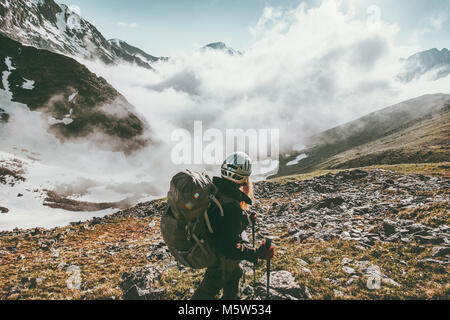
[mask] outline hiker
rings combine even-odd
[[[255,216],[251,217],[245,211],[252,203],[252,191],[250,177],[252,170],[251,159],[244,153],[234,153],[226,158],[221,167],[221,177],[214,177],[212,182],[218,189],[216,196],[223,210],[222,215],[217,205],[213,202],[207,211],[210,225],[214,233],[208,233],[208,239],[217,253],[218,258],[216,264],[208,268],[203,280],[191,300],[213,300],[222,288],[223,290],[222,300],[234,300],[238,298],[240,278],[244,275],[239,264],[243,260],[255,263],[260,259],[271,260],[274,254],[273,247],[266,248],[264,243],[257,249],[251,248],[244,243],[241,236],[242,232],[256,220]]]

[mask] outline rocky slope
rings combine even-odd
[[[431,80],[435,80],[446,77],[450,74],[450,52],[446,47],[441,50],[434,48],[429,50],[417,53],[404,60],[404,71],[399,75],[399,79],[405,82],[409,82],[417,79],[429,72],[433,72]]]
[[[271,299],[449,299],[450,227],[449,213],[450,180],[449,163],[435,164],[386,166],[382,168],[364,168],[355,170],[318,172],[308,176],[295,176],[257,183],[255,187],[255,204],[252,208],[258,215],[257,240],[261,240],[268,235],[275,235],[276,256],[272,264]],[[0,233],[0,299],[188,299],[201,280],[204,271],[185,268],[174,261],[163,242],[159,230],[160,217],[166,206],[164,199],[142,204],[106,217],[51,230],[35,229]],[[243,284],[242,299],[262,299],[265,294],[264,264],[257,267],[258,284],[253,288],[251,265],[244,262],[246,274]]]
[[[149,129],[147,123],[139,115],[131,104],[104,79],[96,75],[73,59],[59,54],[22,45],[15,41],[0,35],[0,72],[3,76],[0,86],[11,101],[21,103],[27,106],[30,111],[40,111],[49,125],[49,130],[53,133],[62,141],[85,138],[95,133],[101,133],[113,139],[103,146],[128,153],[146,145],[148,141],[144,136]],[[5,106],[1,106],[0,114],[2,122],[8,122],[9,116]]]
[[[169,59],[166,57],[157,57],[153,56],[138,48],[129,44],[122,40],[118,39],[111,39],[107,41],[113,46],[115,50],[119,52],[123,52],[130,56],[135,57],[136,61],[142,61],[147,64],[150,65],[156,62],[161,61],[166,61]]]
[[[221,42],[216,42],[208,44],[201,49],[204,51],[211,50],[220,51],[232,56],[238,55],[242,55],[242,52],[236,50],[232,48],[227,46],[225,43]]]
[[[282,158],[280,164],[279,176],[309,172],[318,169],[350,168],[378,164],[392,164],[449,161],[450,115],[450,95],[442,94],[422,96],[375,112],[346,124],[325,131],[307,139],[305,149]]]
[[[110,43],[103,36],[92,24],[80,17],[78,13],[63,4],[59,4],[52,0],[0,0],[0,33],[5,35],[24,44],[62,54],[96,60],[98,59],[108,64],[113,64],[123,62],[129,62],[152,70],[151,64],[152,61],[130,53],[123,49]]]

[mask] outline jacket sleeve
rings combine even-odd
[[[246,260],[252,262],[257,262],[258,258],[256,250],[240,243],[240,236],[243,226],[242,211],[238,203],[228,203],[223,206],[225,214],[223,218],[215,209],[209,216],[214,233],[210,235],[211,242],[218,252],[225,256],[227,258],[233,260]]]

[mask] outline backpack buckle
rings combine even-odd
[[[186,225],[185,228],[186,235],[186,239],[189,241],[191,241],[192,237],[192,232],[190,227],[189,229],[189,225]]]

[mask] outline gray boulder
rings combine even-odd
[[[127,300],[158,300],[162,299],[165,292],[165,288],[161,282],[161,272],[152,267],[146,267],[142,268],[133,268],[129,273],[127,272],[123,273],[121,277],[121,281],[119,285],[123,293],[122,299]]]
[[[297,282],[294,276],[289,272],[285,270],[275,271],[270,274],[270,281],[269,300],[301,300],[308,299],[310,296],[306,289],[301,287]],[[266,292],[267,276],[263,275],[257,282],[255,287],[251,286],[247,286],[243,291],[243,300],[266,300]]]

